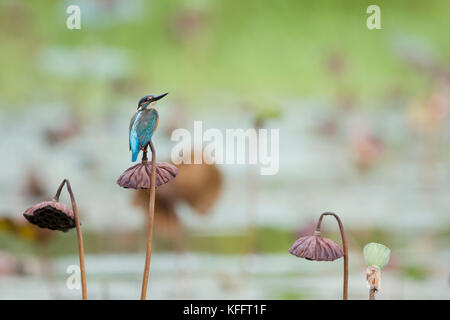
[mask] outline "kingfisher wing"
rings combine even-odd
[[[129,137],[128,142],[129,140],[129,147],[131,151],[130,139],[131,137],[131,131],[137,115],[139,113],[137,112],[136,112],[131,119],[129,127]]]
[[[149,142],[158,124],[159,115],[156,109],[143,110],[136,128],[140,147],[145,147]]]

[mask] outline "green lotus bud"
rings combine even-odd
[[[368,243],[364,248],[364,256],[367,266],[376,266],[381,269],[382,269],[388,264],[390,256],[390,249],[387,247],[381,244],[377,243]]]

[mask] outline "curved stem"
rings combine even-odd
[[[320,217],[317,225],[316,230],[320,232],[320,226],[324,216],[329,215],[334,216],[338,223],[341,235],[343,245],[344,257],[344,271],[343,292],[343,299],[346,300],[348,299],[348,250],[346,238],[343,225],[341,220],[340,220],[339,216],[334,213],[330,212],[324,212]]]
[[[60,194],[67,180],[68,179],[64,179],[61,183],[57,190],[57,191],[53,199],[55,201],[59,201]]]
[[[84,255],[84,248],[81,228],[79,216],[75,199],[74,195],[72,191],[70,183],[68,179],[64,179],[60,185],[55,195],[54,200],[58,202],[61,191],[65,183],[69,194],[72,205],[72,210],[74,214],[74,220],[75,218],[77,236],[79,253],[80,267],[82,286],[82,299],[87,301],[87,294],[86,277]]]
[[[151,140],[149,144],[152,155],[151,181],[148,215],[147,245],[145,265],[142,285],[141,294],[141,300],[145,300],[146,296],[150,266],[151,259],[152,243],[152,232],[154,216],[155,200],[156,173],[156,155],[154,147]]]

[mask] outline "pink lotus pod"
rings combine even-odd
[[[50,201],[45,201],[32,206],[26,210],[23,214],[26,219],[31,223],[41,228],[46,228],[52,230],[57,230],[65,232],[75,227],[76,225],[74,215],[72,211],[65,205],[55,200]]]
[[[333,241],[320,235],[320,231],[315,231],[313,236],[305,236],[300,238],[296,240],[289,250],[290,253],[298,257],[304,258],[308,260],[321,261],[333,261],[342,257],[344,254],[343,250]]]
[[[118,185],[124,188],[141,189],[151,189],[151,175],[152,163],[145,160],[140,163],[136,165],[125,170],[118,179],[117,182]],[[175,166],[165,162],[156,162],[156,187],[163,185],[171,180],[177,176],[178,170]]]

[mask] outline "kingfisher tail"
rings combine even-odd
[[[132,162],[135,162],[137,159],[139,153],[139,149],[137,150],[132,152]]]
[[[133,129],[130,135],[130,148],[132,152],[132,162],[135,162],[138,156],[139,152],[139,142],[137,138],[137,136],[134,130]]]

